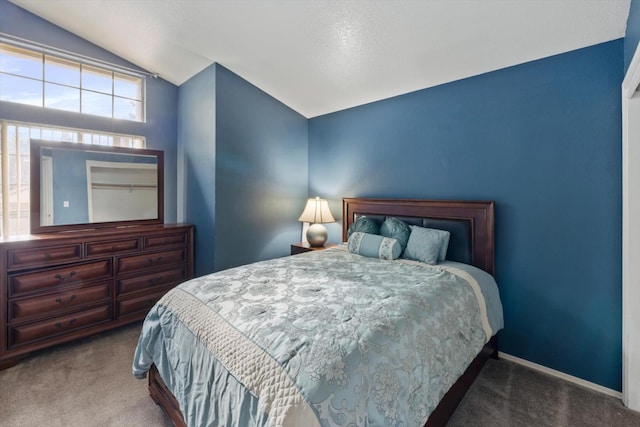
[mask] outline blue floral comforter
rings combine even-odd
[[[156,364],[163,379],[178,401],[188,426],[249,425],[300,426],[422,426],[445,393],[495,332],[502,327],[502,309],[495,284],[489,275],[473,267],[452,263],[434,266],[406,260],[382,260],[354,255],[340,247],[238,267],[188,281],[166,294],[149,313],[145,321],[134,357],[133,374],[143,379],[152,363]]]

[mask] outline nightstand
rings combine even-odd
[[[327,243],[323,246],[317,247],[312,247],[307,243],[300,242],[291,244],[291,255],[294,255],[306,252],[323,250],[331,247],[338,246],[334,243]]]

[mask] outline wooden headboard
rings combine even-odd
[[[411,224],[434,228],[444,229],[451,232],[451,237],[447,259],[468,263],[484,270],[493,275],[494,271],[494,201],[454,201],[398,199],[343,198],[343,241],[347,240],[347,230],[359,216],[364,215],[382,220],[386,217],[394,216]]]

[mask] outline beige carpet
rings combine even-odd
[[[448,423],[446,427],[479,426],[506,427],[517,426],[550,427],[640,427],[640,412],[631,411],[623,406],[621,400],[530,369],[509,361],[501,360],[489,360]]]
[[[161,427],[171,425],[149,396],[146,381],[135,380],[131,374],[131,363],[140,328],[139,323],[95,337],[40,352],[9,369],[0,372],[0,426],[5,427],[88,427],[92,426]],[[490,360],[449,422],[448,427],[470,426],[535,427],[549,426],[602,427],[640,427],[640,413],[625,409],[619,400],[531,370],[510,362]]]
[[[132,358],[141,325],[138,323],[94,337],[40,352],[13,367],[0,372],[0,426],[23,427],[42,426],[55,427],[126,426],[170,426],[161,410],[149,397],[146,380],[136,380],[131,374]]]

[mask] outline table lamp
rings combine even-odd
[[[331,213],[327,200],[317,197],[314,199],[312,198],[308,199],[304,210],[298,220],[302,222],[307,222],[311,224],[307,230],[306,236],[310,246],[315,247],[320,247],[324,245],[328,236],[327,228],[322,224],[335,222],[335,220]]]

